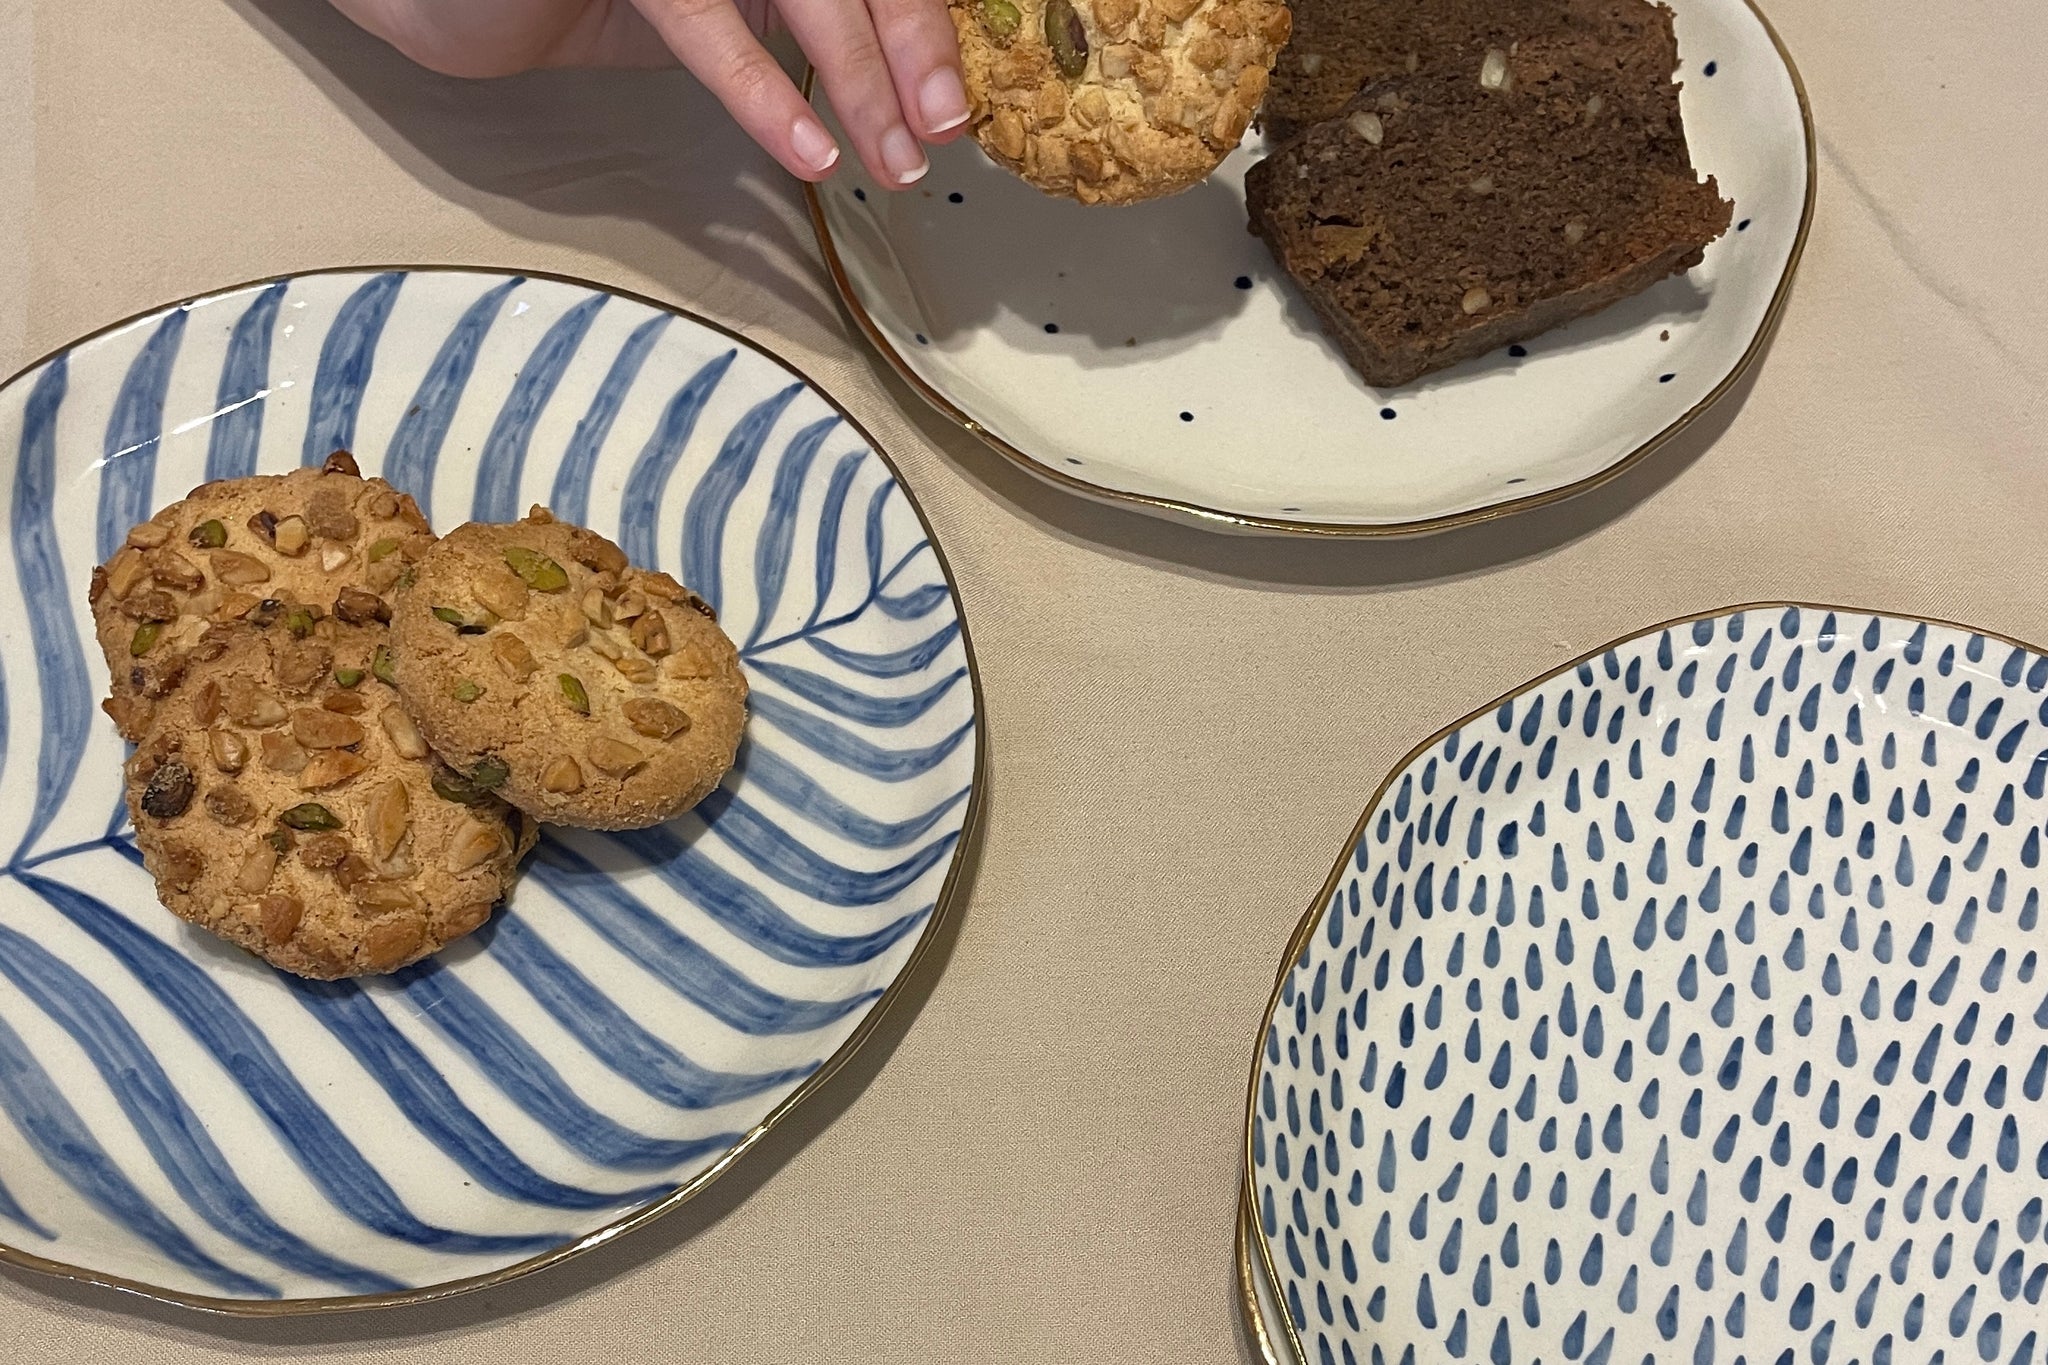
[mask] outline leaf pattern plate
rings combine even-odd
[[[235,288],[123,323],[54,355],[0,388],[0,457],[12,570],[0,589],[0,1258],[221,1312],[276,1313],[406,1302],[498,1281],[584,1249],[675,1205],[724,1169],[857,1046],[933,934],[976,824],[981,732],[970,649],[946,568],[927,524],[885,457],[843,410],[787,366],[734,335],[660,305],[570,280],[433,269],[322,272]],[[727,782],[687,817],[633,834],[549,831],[506,907],[478,934],[397,976],[326,985],[287,977],[171,917],[140,866],[119,798],[123,745],[96,705],[106,686],[84,598],[89,574],[135,522],[202,481],[314,463],[341,446],[415,496],[437,526],[515,518],[536,501],[617,539],[637,561],[672,571],[717,606],[754,687],[748,736]]]

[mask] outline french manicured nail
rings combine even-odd
[[[966,94],[959,74],[949,66],[941,66],[926,78],[920,90],[920,105],[927,133],[936,134],[944,132],[966,121],[970,114]]]
[[[906,186],[919,180],[928,170],[928,162],[919,142],[906,128],[899,125],[886,132],[881,139],[880,146],[883,162],[894,182],[900,186]]]
[[[791,145],[796,157],[814,173],[821,173],[831,168],[838,161],[840,150],[822,125],[814,118],[804,117],[798,119],[792,130]]]

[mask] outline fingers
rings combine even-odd
[[[737,122],[791,173],[810,182],[826,178],[840,158],[839,148],[790,80],[753,34],[731,0],[634,0],[635,4],[685,66],[723,103]]]
[[[961,74],[959,38],[944,0],[867,0],[873,24],[890,70],[900,108],[912,128],[929,142],[949,141],[964,128],[970,113]]]
[[[930,167],[919,138],[905,118],[905,104],[867,8],[856,0],[778,0],[777,10],[815,67],[840,121],[870,174],[882,184],[900,188],[918,181]],[[917,87],[911,88],[909,109],[917,110]],[[920,125],[925,121],[913,112]]]

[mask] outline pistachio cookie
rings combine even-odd
[[[413,584],[398,595],[391,630],[400,695],[433,749],[460,771],[503,775],[501,795],[540,820],[592,829],[640,828],[667,820],[709,795],[731,765],[745,718],[746,685],[733,644],[719,628],[710,607],[665,574],[632,567],[621,548],[594,532],[560,522],[537,506],[524,521],[509,525],[465,524],[423,555]]]
[[[538,828],[488,791],[437,762],[397,699],[382,626],[354,626],[330,616],[315,620],[303,610],[266,628],[246,623],[209,627],[189,650],[182,678],[154,703],[154,720],[127,766],[127,800],[139,848],[167,909],[292,973],[323,979],[393,971],[481,926],[506,891]]]
[[[1184,190],[1206,177],[1240,141],[1264,94],[1275,58],[1290,33],[1290,13],[1283,0],[948,0],[961,45],[975,135],[990,157],[1043,190],[1089,203],[1131,203]]]
[[[111,696],[102,704],[125,738],[137,742],[150,726],[156,702],[178,684],[192,646],[210,625],[241,621],[260,611],[304,603],[354,624],[389,620],[391,590],[434,536],[412,498],[378,479],[363,479],[348,452],[335,452],[322,467],[208,483],[132,529],[112,559],[92,572],[90,596],[98,637],[112,676]]]

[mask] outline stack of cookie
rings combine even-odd
[[[136,749],[127,766],[128,802],[140,851],[169,910],[298,975],[326,979],[397,970],[480,926],[505,895],[543,820],[594,828],[639,828],[669,818],[703,799],[731,765],[745,716],[746,687],[735,650],[704,603],[665,574],[635,568],[610,540],[536,510],[513,526],[466,525],[438,542],[413,500],[336,453],[323,467],[208,484],[131,530],[121,550],[93,573],[90,602],[113,681],[104,708]]]

